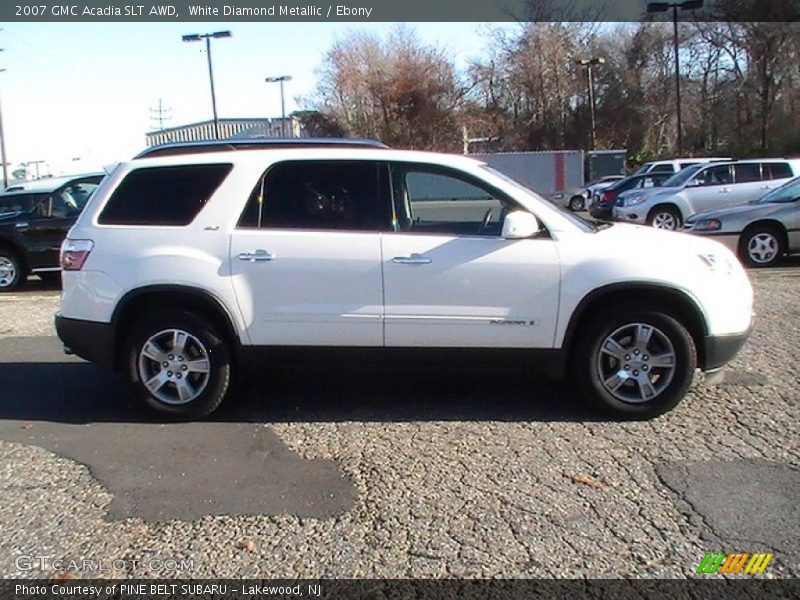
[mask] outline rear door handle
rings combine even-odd
[[[248,262],[260,262],[271,261],[275,260],[276,256],[272,253],[262,249],[259,249],[254,252],[243,252],[238,254],[237,257],[240,260]]]
[[[431,259],[425,256],[418,254],[412,254],[409,256],[404,256],[396,257],[392,258],[392,262],[399,264],[420,265],[425,264],[429,264],[433,261]]]

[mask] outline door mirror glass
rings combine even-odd
[[[692,179],[687,182],[686,187],[697,187],[701,185],[702,184],[700,180],[696,179]]]
[[[506,239],[520,239],[529,238],[537,234],[540,230],[540,226],[538,220],[533,214],[523,211],[515,211],[509,213],[504,220],[502,232],[502,237]]]

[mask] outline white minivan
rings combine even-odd
[[[752,159],[748,160],[708,163],[687,167],[666,181],[662,187],[636,191],[619,196],[613,210],[613,218],[619,221],[635,223],[645,223],[661,229],[675,230],[680,229],[687,218],[696,213],[746,203],[760,197],[772,189],[780,186],[800,174],[800,159]]]

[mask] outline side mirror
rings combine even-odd
[[[520,239],[529,238],[537,234],[540,230],[540,226],[538,220],[533,214],[523,211],[515,211],[509,213],[505,218],[502,230],[502,237],[506,239]]]
[[[687,182],[686,187],[697,187],[701,185],[701,181],[697,179],[692,179]]]

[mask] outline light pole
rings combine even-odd
[[[292,77],[287,75],[271,77],[265,78],[265,82],[270,83],[278,82],[280,86],[281,108],[281,132],[284,137],[293,137],[293,131],[291,136],[286,136],[285,109],[284,82],[291,81]]]
[[[190,34],[181,36],[184,42],[197,42],[205,39],[206,45],[210,85],[211,93],[215,139],[219,139],[219,123],[217,113],[213,73],[210,42],[211,38],[226,38],[231,37],[231,31],[220,31],[216,32],[201,34]]]
[[[8,162],[7,159],[5,143],[5,134],[2,119],[2,110],[0,107],[0,154],[2,154],[2,161],[3,189],[9,185],[8,179],[7,166]],[[0,69],[0,72],[4,72],[6,69]]]
[[[678,155],[682,155],[682,131],[681,108],[680,77],[679,51],[678,34],[678,9],[685,10],[694,10],[702,8],[703,4],[703,0],[685,0],[681,2],[651,2],[647,4],[647,13],[656,13],[665,12],[672,8],[674,57],[675,65],[676,112],[677,142],[677,151]]]
[[[593,67],[598,65],[605,64],[605,57],[594,57],[590,59],[578,59],[574,61],[579,66],[587,68],[587,79],[590,107],[591,129],[591,150],[595,150],[596,138],[596,128],[595,105]]]

